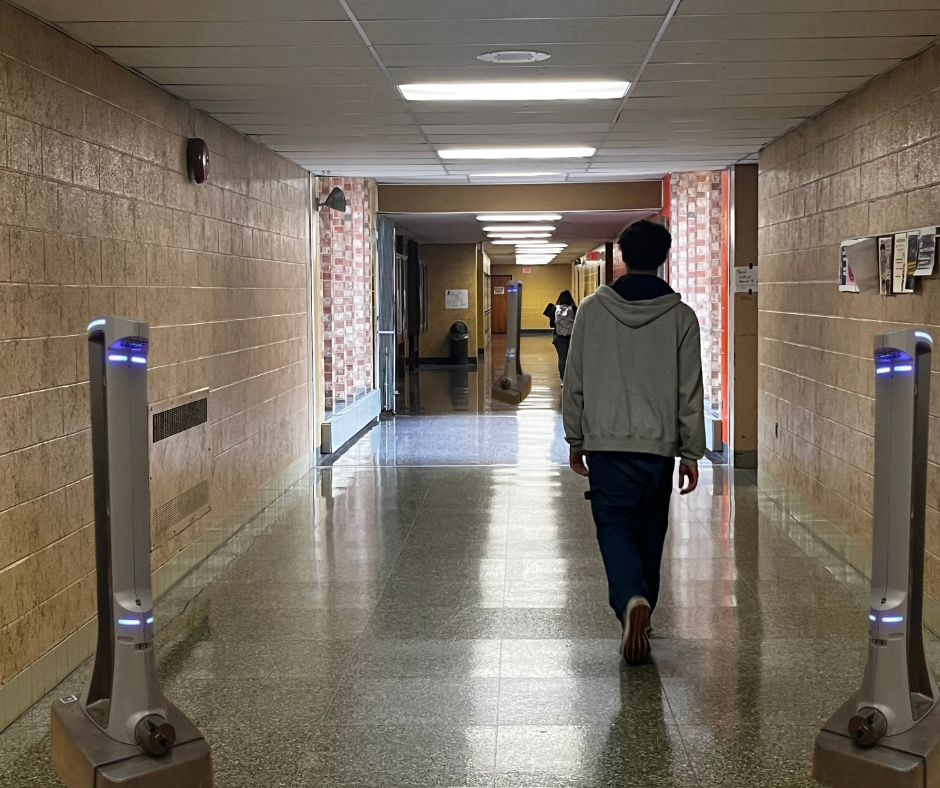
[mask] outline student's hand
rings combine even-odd
[[[680,494],[685,495],[695,490],[697,486],[699,478],[699,470],[697,466],[691,466],[680,463],[679,470]]]
[[[571,469],[580,476],[587,477],[589,476],[589,471],[585,464],[585,460],[587,457],[587,453],[583,451],[570,451],[569,464]]]

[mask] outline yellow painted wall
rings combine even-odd
[[[555,302],[560,292],[571,288],[571,266],[559,264],[532,266],[530,275],[522,273],[523,266],[511,265],[493,265],[493,275],[509,275],[523,283],[522,329],[550,329],[549,320],[542,314],[547,304]]]
[[[477,281],[477,262],[478,246],[473,244],[420,244],[419,256],[428,266],[428,332],[420,337],[420,357],[425,358],[444,358],[450,355],[449,330],[454,322],[461,321],[467,324],[470,333],[469,346],[472,355],[478,346],[477,331],[478,320],[477,303],[478,286]],[[445,294],[447,289],[458,290],[468,290],[468,308],[457,310],[445,309]]]

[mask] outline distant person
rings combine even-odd
[[[556,303],[548,305],[543,313],[550,320],[550,327],[554,330],[553,343],[557,353],[559,374],[563,384],[572,331],[577,310],[576,304],[570,291],[565,290],[560,293]]]
[[[592,510],[608,580],[610,603],[623,626],[621,652],[629,664],[643,663],[649,656],[650,617],[658,599],[662,554],[667,530],[675,457],[680,457],[679,480],[682,495],[695,490],[699,476],[697,462],[705,452],[704,408],[699,325],[695,312],[655,272],[666,260],[672,243],[669,231],[660,224],[645,220],[632,224],[618,240],[628,272],[609,287],[603,286],[581,303],[570,342],[563,407],[565,434],[570,447],[570,468],[589,479]]]

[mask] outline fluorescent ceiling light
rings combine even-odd
[[[490,241],[496,245],[537,246],[548,244],[548,240],[531,240],[529,241],[517,239],[513,240],[513,239],[500,238]]]
[[[476,217],[478,221],[483,222],[539,222],[543,221],[550,222],[562,220],[563,215],[555,213],[548,213],[540,214],[534,213],[532,214],[485,214]]]
[[[572,146],[568,147],[519,147],[497,148],[452,148],[438,151],[439,156],[446,160],[494,160],[587,158],[593,157],[596,149],[591,147]]]
[[[604,99],[622,99],[631,83],[620,81],[541,81],[424,83],[398,86],[407,101],[548,101]]]
[[[554,232],[557,228],[552,225],[511,225],[493,226],[487,226],[483,227],[483,231],[487,233],[498,233],[502,232],[509,233],[529,233]]]
[[[489,237],[494,238],[518,240],[534,239],[538,239],[542,238],[547,239],[551,237],[552,233],[544,233],[488,233]]]
[[[505,172],[503,173],[472,173],[467,176],[471,179],[498,179],[503,178],[507,179],[518,178],[523,179],[528,178],[551,177],[559,177],[564,175],[564,173],[552,172]]]

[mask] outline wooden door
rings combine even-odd
[[[506,275],[495,275],[490,277],[490,284],[492,296],[492,334],[507,334],[507,329],[508,298],[507,287],[513,277]]]

